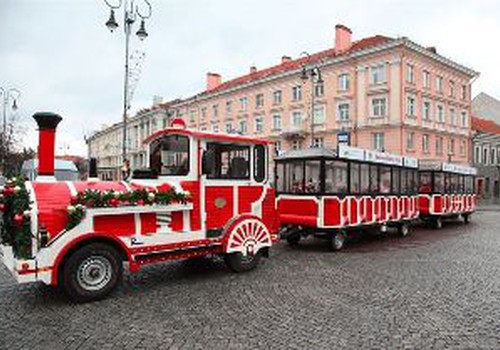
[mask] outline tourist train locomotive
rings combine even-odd
[[[186,130],[182,120],[175,121],[171,127],[151,135],[145,142],[149,146],[150,170],[136,173],[136,178],[128,182],[103,182],[99,181],[59,182],[54,181],[54,152],[55,130],[61,118],[51,113],[39,113],[34,115],[40,130],[38,179],[33,182],[16,179],[9,180],[2,192],[3,223],[1,248],[4,263],[20,283],[40,281],[55,286],[59,284],[72,299],[84,301],[102,298],[112,291],[121,278],[124,261],[132,273],[148,263],[213,254],[223,255],[228,266],[237,273],[255,268],[262,256],[267,256],[273,241],[278,240],[278,224],[275,206],[275,193],[269,184],[267,172],[269,141],[235,135],[210,134]]]
[[[409,234],[410,224],[420,217],[440,227],[442,218],[462,215],[466,222],[475,208],[474,181],[475,169],[446,163],[420,163],[414,158],[339,145],[336,151],[319,148],[292,151],[275,158],[275,189],[269,184],[269,140],[235,135],[218,134],[187,130],[183,121],[176,118],[169,128],[156,132],[146,139],[149,167],[135,172],[130,181],[114,182],[97,180],[56,182],[54,178],[55,130],[62,117],[49,113],[38,113],[34,115],[39,127],[38,178],[32,182],[18,178],[10,179],[0,191],[0,209],[2,216],[0,251],[4,263],[19,283],[40,282],[61,287],[72,298],[79,301],[97,300],[108,295],[119,283],[125,265],[132,272],[138,271],[141,266],[155,262],[220,254],[232,271],[241,272],[255,268],[281,234],[294,246],[303,237],[310,234],[327,239],[333,251],[342,249],[349,232],[367,228],[385,229],[394,225],[402,236]]]

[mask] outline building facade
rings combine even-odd
[[[470,163],[471,113],[471,84],[478,73],[441,55],[433,48],[427,48],[417,44],[406,38],[394,38],[378,35],[353,41],[351,29],[337,24],[331,47],[323,51],[296,59],[284,55],[276,66],[260,70],[252,66],[246,75],[224,82],[220,74],[208,73],[206,77],[206,90],[189,98],[172,102],[169,107],[192,128],[215,132],[238,133],[270,138],[276,141],[276,153],[313,146],[336,148],[338,134],[348,137],[351,145],[369,149],[375,149],[425,159],[445,160],[460,163]],[[321,82],[301,79],[304,68],[308,69],[318,68],[322,76]]]
[[[477,186],[476,191],[482,203],[489,204],[500,204],[500,125],[493,121],[473,116],[472,119],[473,163],[478,170],[478,174],[476,182]]]

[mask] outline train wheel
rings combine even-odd
[[[461,215],[463,216],[464,223],[467,224],[470,222],[470,214],[465,214]]]
[[[251,270],[257,267],[260,261],[261,257],[261,251],[254,255],[247,255],[245,256],[239,252],[237,253],[228,254],[224,255],[224,260],[227,266],[234,272],[240,273],[241,272],[246,272]]]
[[[408,236],[410,232],[410,228],[408,224],[406,223],[402,223],[398,228],[398,232],[400,236],[404,237]]]
[[[99,243],[94,243],[83,247],[72,254],[63,266],[62,277],[63,289],[70,299],[79,302],[85,302],[103,299],[113,291],[121,280],[123,273],[123,267],[122,260],[118,252],[113,248],[105,244]]]
[[[433,225],[434,223],[434,228],[437,229],[441,229],[442,227],[442,221],[441,217],[436,217],[434,220]]]
[[[330,242],[330,249],[333,251],[338,251],[342,250],[345,244],[346,237],[345,232],[341,231],[332,234],[329,244]]]

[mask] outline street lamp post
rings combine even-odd
[[[2,113],[3,111],[2,120],[2,142],[1,146],[2,150],[1,152],[2,158],[2,174],[5,175],[6,169],[6,159],[8,152],[7,129],[7,107],[12,100],[11,110],[15,111],[18,109],[17,100],[19,100],[21,93],[20,91],[14,88],[6,88],[0,87],[0,91],[3,97],[2,102]]]
[[[151,16],[152,12],[152,7],[148,0],[142,0],[147,6],[147,10],[145,14],[140,11],[138,6],[134,5],[134,0],[119,0],[117,5],[110,4],[108,0],[104,0],[106,4],[110,9],[110,16],[107,22],[105,23],[107,28],[112,32],[119,26],[115,18],[115,10],[121,8],[123,4],[124,14],[125,51],[125,69],[123,93],[123,124],[122,147],[122,156],[124,164],[127,160],[127,115],[130,103],[129,98],[129,56],[130,36],[133,24],[135,23],[138,16],[141,20],[140,26],[136,34],[141,41],[148,37],[145,27],[145,20]]]
[[[304,64],[302,67],[301,79],[304,84],[309,80],[311,81],[311,97],[310,124],[311,140],[310,147],[313,148],[314,146],[314,123],[315,101],[315,89],[316,85],[323,84],[323,81],[319,65],[315,64]],[[301,56],[306,56],[309,62],[311,58],[310,54],[306,52],[302,52]]]

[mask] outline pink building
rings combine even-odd
[[[207,90],[174,106],[180,116],[184,117],[189,127],[218,132],[240,132],[244,134],[263,136],[276,140],[277,150],[284,151],[294,148],[303,148],[312,145],[336,148],[338,132],[349,133],[351,145],[364,148],[375,149],[426,159],[450,160],[457,163],[470,163],[470,120],[471,84],[478,73],[439,54],[434,47],[427,48],[417,44],[406,38],[391,38],[379,35],[353,41],[351,30],[343,25],[336,25],[332,47],[307,57],[295,59],[285,56],[274,67],[259,69],[251,66],[247,75],[224,82],[220,74],[207,73]],[[320,69],[323,82],[319,84],[301,78],[303,67],[310,68],[316,66]],[[311,117],[313,104],[315,118]],[[310,129],[314,118],[313,134]]]

